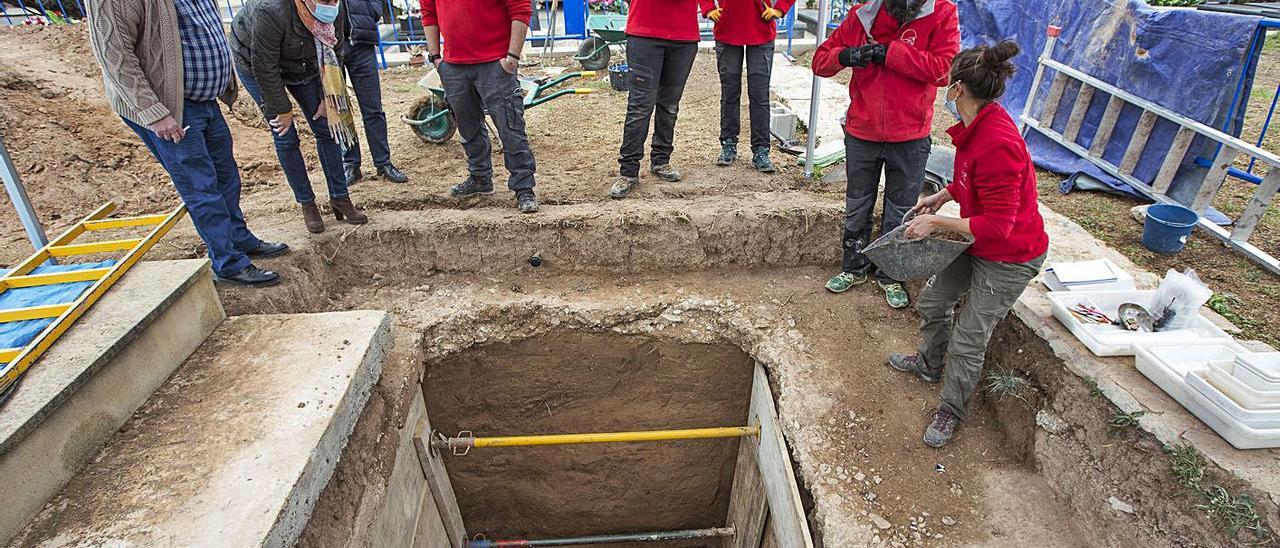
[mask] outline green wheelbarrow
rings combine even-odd
[[[409,114],[401,117],[401,121],[412,127],[416,135],[427,143],[440,144],[447,142],[456,134],[457,128],[456,120],[446,100],[445,92],[442,88],[423,84],[430,93],[410,107]],[[563,74],[557,77],[535,78],[520,78],[524,107],[528,109],[567,95],[582,95],[592,93],[596,90],[589,88],[568,88],[553,90],[567,81],[578,78],[592,78],[597,75],[595,71],[583,71]]]
[[[587,70],[604,70],[609,64],[611,54],[610,47],[614,45],[625,47],[626,39],[626,15],[608,14],[596,14],[590,16],[587,21],[587,26],[596,35],[590,37],[583,41],[574,57]]]

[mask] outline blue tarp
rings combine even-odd
[[[11,289],[0,293],[0,310],[66,303],[72,302],[91,286],[94,282],[77,282],[34,287]],[[0,348],[21,348],[30,342],[55,319],[53,318],[0,323]],[[109,267],[115,264],[114,260],[93,263],[58,265],[46,265],[35,268],[33,274],[50,273]]]
[[[1244,70],[1253,65],[1248,58],[1260,18],[1185,9],[1156,10],[1137,0],[957,0],[964,47],[1006,39],[1016,40],[1024,51],[1015,60],[1018,68],[1003,102],[1012,114],[1021,114],[1051,23],[1063,29],[1052,58],[1173,111],[1222,130]],[[1027,136],[1028,145],[1038,166],[1061,174],[1090,176],[1119,191],[1140,197],[1138,193],[1087,161],[1033,130]],[[1148,183],[1154,179],[1178,127],[1162,119],[1156,126],[1134,175]],[[1213,157],[1215,144],[1198,137],[1169,193],[1172,198],[1189,203],[1205,173],[1192,163],[1196,156]],[[1126,105],[1103,157],[1118,165],[1142,111],[1136,107]],[[1109,98],[1100,92],[1095,95],[1076,142],[1088,149]],[[1064,95],[1053,127],[1062,132],[1080,86],[1074,84]],[[1228,131],[1238,136],[1242,126],[1244,107],[1238,107]],[[1052,77],[1046,76],[1037,95],[1037,104],[1046,96]],[[1252,83],[1252,73],[1245,84],[1245,98]],[[1064,192],[1070,190],[1074,178],[1064,185]],[[1253,48],[1255,58],[1262,48]],[[1039,116],[1039,105],[1031,113]]]

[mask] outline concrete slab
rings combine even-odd
[[[31,368],[0,413],[0,481],[0,500],[5,501],[0,516],[0,543],[9,540],[85,464],[217,326],[224,317],[207,259],[147,262],[136,265]]]
[[[813,74],[810,67],[793,62],[780,53],[776,53],[774,60],[772,82],[772,91],[800,117],[802,123],[808,125],[811,100]],[[842,143],[844,132],[840,121],[846,113],[850,102],[848,86],[833,79],[824,79],[820,87],[819,123],[815,132],[818,137],[819,145],[829,143]]]
[[[36,517],[15,543],[23,546],[291,546],[307,523],[316,499],[331,476],[345,443],[379,376],[390,341],[390,316],[378,310],[319,314],[233,317],[225,321],[103,450],[98,459],[83,471]]]

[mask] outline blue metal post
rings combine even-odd
[[[1271,123],[1277,106],[1277,100],[1280,99],[1280,85],[1278,85],[1269,109],[1266,119],[1262,128],[1256,144],[1259,148],[1262,146],[1269,129]],[[1251,157],[1247,172],[1252,173],[1256,162],[1256,158]]]
[[[49,19],[49,15],[43,3],[43,0],[36,0],[38,6],[42,15],[48,20]]]
[[[228,15],[228,18],[233,19],[234,17],[234,13],[231,4],[230,0],[225,0],[225,4]]]
[[[28,11],[23,1],[24,0],[16,0],[19,7],[20,12],[23,18],[22,22],[25,22],[29,16]]]
[[[56,0],[59,7],[60,12],[60,16],[62,17],[64,24],[70,24],[71,22],[67,12],[65,8],[62,3],[62,0]]]
[[[26,192],[25,187],[21,184],[17,170],[0,136],[0,176],[3,180],[5,188],[18,214],[25,231],[34,248],[38,250],[49,242]]]
[[[8,25],[11,26],[14,24],[10,15],[9,15],[7,6],[5,6],[2,0],[0,0],[0,12],[2,12],[5,18]]]

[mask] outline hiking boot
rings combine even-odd
[[[880,287],[885,293],[886,301],[892,309],[902,309],[908,307],[910,303],[910,299],[904,284],[897,282],[877,282]]]
[[[639,177],[633,177],[619,176],[611,188],[609,192],[610,197],[616,199],[621,199],[627,197],[639,183]]]
[[[377,167],[377,175],[390,182],[400,184],[408,182],[408,176],[392,164],[386,164],[388,165]]]
[[[935,448],[940,448],[950,441],[954,434],[959,424],[960,420],[957,416],[944,406],[940,406],[934,413],[932,420],[923,437],[923,441],[927,446]]]
[[[715,163],[719,166],[729,166],[737,159],[737,140],[726,139],[721,141],[722,149],[720,154]]]
[[[656,165],[651,167],[650,172],[664,181],[670,183],[680,182],[682,174],[669,164],[663,164],[661,165]]]
[[[494,193],[492,179],[488,178],[481,180],[473,176],[468,176],[468,178],[461,183],[450,188],[450,195],[456,198],[463,198],[477,195]]]
[[[916,354],[910,354],[894,353],[889,356],[888,362],[891,367],[898,371],[916,374],[923,380],[930,383],[938,383],[941,379],[941,371],[935,372],[929,370],[922,359]]]
[[[533,190],[521,190],[516,192],[517,207],[521,213],[536,213],[539,209],[539,205],[535,194]]]
[[[853,287],[867,282],[869,278],[867,273],[854,273],[844,272],[828,280],[826,284],[826,288],[833,293],[842,293]]]
[[[763,173],[771,174],[777,171],[770,159],[769,154],[769,147],[764,146],[760,147],[753,147],[753,157],[752,162],[754,167],[759,171]]]
[[[359,166],[344,166],[344,174],[346,185],[349,186],[353,185],[362,180],[363,176],[362,172]]]
[[[261,269],[251,264],[235,275],[224,277],[218,276],[218,281],[226,282],[251,287],[265,287],[277,284],[280,280],[280,275],[272,271]]]

